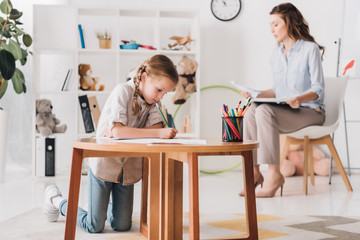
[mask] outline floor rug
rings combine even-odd
[[[294,240],[315,240],[319,239],[336,240],[334,239],[345,240],[360,239],[360,217],[320,216],[274,216],[258,214],[258,219],[259,239]],[[8,220],[0,222],[0,240],[50,240],[63,239],[65,224],[65,218],[61,216],[57,222],[51,223],[47,221],[40,208],[35,208],[25,213]],[[245,222],[245,215],[240,213],[230,214],[232,213],[201,213],[200,234],[201,239],[233,238],[245,236],[246,227]],[[103,233],[97,234],[89,234],[78,228],[76,231],[76,239],[80,240],[84,239],[91,240],[141,240],[145,239],[139,232],[139,214],[134,214],[133,226],[131,230],[127,232],[116,232],[107,224]],[[188,218],[185,212],[184,219],[183,239],[189,239],[188,230]]]

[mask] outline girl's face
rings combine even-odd
[[[172,80],[165,76],[161,76],[149,75],[147,73],[143,73],[141,77],[140,90],[141,93],[144,99],[148,104],[152,104],[162,99],[167,92],[173,91],[176,85]]]
[[[273,35],[278,44],[284,41],[284,39],[289,38],[288,32],[286,26],[285,21],[282,19],[280,14],[271,14],[270,16],[270,20],[271,32]]]

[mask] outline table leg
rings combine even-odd
[[[148,156],[149,158],[149,194],[150,192],[149,201],[149,207],[150,205],[149,211],[148,234],[148,240],[159,240],[160,234],[159,230],[160,230],[159,226],[160,216],[160,187],[161,189],[160,180],[160,159],[161,153],[159,154],[153,154]]]
[[[143,158],[143,167],[142,186],[141,203],[140,222],[140,231],[147,239],[148,237],[147,218],[148,197],[148,179],[149,163],[149,159],[147,158]]]
[[[165,178],[164,183],[165,187],[164,196],[164,204],[162,204],[162,210],[164,213],[164,220],[162,223],[164,230],[164,239],[167,240],[174,240],[172,239],[180,240],[182,239],[183,231],[183,163],[167,157],[165,163]]]
[[[198,171],[198,155],[195,153],[188,153],[187,158],[188,163],[189,167],[189,197],[190,201],[189,210],[189,239],[192,240],[196,240],[200,239],[199,220],[199,187],[198,180],[199,176]]]
[[[67,209],[66,220],[64,240],[71,240],[75,239],[76,224],[77,216],[77,212],[79,196],[80,185],[81,175],[81,171],[83,156],[83,150],[79,149],[73,148],[73,152],[71,169],[69,189]]]
[[[243,159],[243,169],[245,197],[246,215],[246,221],[248,234],[248,238],[247,239],[257,240],[258,238],[257,216],[256,213],[256,202],[254,185],[253,162],[253,154],[251,150],[249,151],[245,151],[242,153]]]

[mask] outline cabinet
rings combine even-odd
[[[86,137],[93,137],[95,132],[86,134],[78,101],[78,95],[96,96],[101,110],[111,90],[119,83],[125,82],[129,72],[134,69],[147,58],[155,54],[164,54],[171,58],[175,64],[185,55],[196,60],[199,66],[196,74],[197,90],[179,110],[174,120],[176,128],[180,130],[185,116],[190,116],[192,132],[178,135],[190,137],[199,137],[200,129],[200,39],[199,12],[195,10],[164,10],[154,9],[150,10],[128,9],[111,9],[79,7],[68,5],[34,5],[33,14],[34,37],[33,53],[33,123],[33,175],[36,176],[36,138],[40,137],[35,128],[35,100],[45,98],[52,100],[53,112],[60,121],[67,124],[67,131],[62,134],[52,134],[56,139],[56,173],[67,172],[70,167],[73,140]],[[99,77],[99,82],[105,85],[105,90],[101,92],[95,91],[83,91],[79,89],[78,63],[90,64],[93,71],[93,77]],[[169,43],[175,43],[168,38],[172,36],[185,36],[189,34],[194,41],[189,45],[191,50],[166,50]],[[110,49],[100,49],[95,31],[110,31],[112,38],[112,45]],[[134,40],[139,44],[154,46],[157,50],[152,50],[141,48],[134,50],[124,50],[120,49],[121,40]],[[167,107],[169,114],[174,114],[179,105],[172,105],[172,93],[168,93],[161,102]],[[68,69],[73,69],[69,91],[60,91]],[[85,48],[81,48],[78,25],[82,25],[85,41]]]

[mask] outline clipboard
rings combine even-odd
[[[253,102],[262,103],[271,103],[282,104],[286,104],[286,100],[287,101],[291,98],[285,97],[281,98],[253,98],[252,100]]]
[[[101,113],[100,109],[96,96],[90,96],[89,98],[88,96],[89,105],[92,116],[95,123],[95,128],[97,128],[98,123]]]

